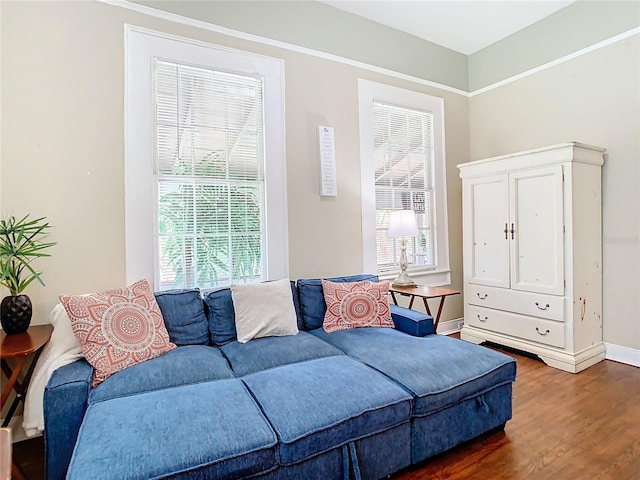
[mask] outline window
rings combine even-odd
[[[222,283],[255,281],[262,278],[264,251],[263,221],[264,197],[264,157],[262,79],[253,77],[154,59],[154,99],[156,114],[158,239],[159,289],[175,287],[212,287]]]
[[[379,273],[394,271],[399,268],[395,241],[387,236],[389,212],[396,209],[410,209],[416,212],[419,234],[408,242],[407,251],[408,264],[412,267],[422,266],[432,268],[437,265],[434,253],[433,197],[433,113],[399,107],[374,100],[373,105],[373,126],[375,173],[376,237],[377,263]]]
[[[210,288],[233,283],[260,281],[288,276],[282,84],[282,64],[279,60],[156,34],[145,30],[129,28],[127,34],[127,90],[126,95],[127,143],[125,165],[126,254],[128,282],[143,277],[152,279],[157,290],[188,287]]]
[[[448,255],[444,148],[443,103],[442,99],[411,91],[359,79],[361,157],[363,204],[363,258],[366,271],[376,271],[382,276],[393,277],[399,270],[399,241],[387,235],[389,212],[398,209],[410,209],[416,212],[419,234],[407,242],[408,269],[413,276],[424,274],[430,277],[424,283],[445,284],[450,282]]]

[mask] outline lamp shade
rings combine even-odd
[[[415,212],[412,210],[395,210],[390,212],[389,217],[388,235],[392,238],[407,236],[414,236],[419,234]]]

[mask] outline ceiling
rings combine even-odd
[[[577,0],[506,0],[500,1],[466,0],[319,0],[328,5],[411,34],[467,55],[471,54],[532,24],[572,3]]]

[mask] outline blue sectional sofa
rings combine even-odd
[[[326,333],[321,327],[326,307],[320,279],[292,281],[292,291],[300,332],[293,336],[260,338],[241,344],[236,340],[231,290],[221,289],[202,296],[197,289],[156,293],[171,340],[179,347],[166,354],[118,372],[91,389],[92,367],[83,359],[56,370],[45,389],[45,421],[46,474],[48,479],[148,479],[152,478],[233,479],[248,477],[262,479],[377,479],[424,460],[487,431],[503,426],[511,417],[511,392],[516,370],[513,358],[477,345],[434,334],[432,317],[392,305],[392,317],[397,328],[363,328]],[[330,279],[334,281],[378,280],[373,276],[363,275]]]

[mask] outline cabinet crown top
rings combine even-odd
[[[523,168],[548,164],[555,164],[569,162],[585,163],[597,166],[602,166],[604,162],[603,156],[606,151],[605,148],[584,144],[577,142],[569,142],[520,152],[487,158],[456,165],[461,171],[461,177],[463,170],[476,170],[472,167],[479,167],[485,164],[493,164],[495,168],[500,169],[508,169],[513,166],[513,162],[521,163]]]

